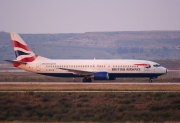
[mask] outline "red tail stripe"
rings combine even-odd
[[[20,43],[17,41],[13,40],[12,43],[13,41],[13,46],[16,47],[22,48],[23,49],[27,51],[31,51],[29,47]]]
[[[20,62],[31,62],[35,60],[38,56],[39,55],[37,55],[30,57],[21,59]],[[21,64],[16,63],[13,63],[14,67],[17,67]]]
[[[13,63],[14,68],[15,67],[17,67],[21,64],[15,63]]]
[[[34,61],[37,57],[37,55],[30,57],[21,59],[20,61],[23,62],[30,62]]]

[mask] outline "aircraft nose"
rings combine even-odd
[[[168,70],[166,67],[166,72],[167,74]]]

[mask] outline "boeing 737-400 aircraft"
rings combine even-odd
[[[10,62],[14,65],[14,66],[27,71],[34,72],[38,74],[49,75],[47,76],[64,77],[84,77],[82,82],[92,82],[92,79],[97,80],[114,80],[118,77],[146,77],[150,78],[149,82],[152,82],[152,79],[156,78],[161,75],[167,73],[167,69],[159,64],[151,61],[143,60],[123,60],[119,59],[115,60],[96,60],[98,59],[86,60],[81,59],[75,60],[70,60],[60,59],[58,60],[45,58],[38,55],[33,52],[23,40],[17,33],[10,33],[14,50],[16,56],[16,60],[4,60]]]

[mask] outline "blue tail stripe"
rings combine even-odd
[[[31,53],[26,53],[22,51],[16,50],[15,52],[16,58],[21,55],[29,55]]]

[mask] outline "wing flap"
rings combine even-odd
[[[75,74],[87,76],[93,75],[93,72],[87,71],[78,70],[65,68],[59,68],[57,69],[66,70],[70,72],[74,72],[72,73]]]

